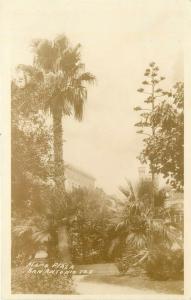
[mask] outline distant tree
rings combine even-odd
[[[144,147],[140,154],[139,159],[142,163],[149,163],[151,168],[152,176],[156,173],[162,173],[167,180],[173,187],[179,190],[183,190],[183,178],[184,170],[183,163],[184,141],[184,113],[183,109],[184,105],[184,90],[183,83],[179,82],[173,87],[172,91],[168,92],[165,91],[158,85],[166,78],[159,76],[159,69],[153,61],[146,70],[144,75],[148,78],[142,82],[143,85],[148,86],[151,90],[142,88],[138,89],[139,92],[148,95],[144,102],[151,107],[144,108],[140,107],[135,107],[135,111],[141,111],[141,121],[134,125],[142,128],[137,133],[145,135],[144,142]],[[151,128],[151,132],[147,130]]]

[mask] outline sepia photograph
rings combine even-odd
[[[130,297],[165,296],[184,296],[184,105],[184,1],[176,0],[80,0],[30,1],[15,0],[2,3],[4,22],[7,26],[2,39],[8,40],[7,52],[9,56],[10,78],[8,84],[10,88],[10,253],[10,297],[17,299],[27,299],[28,294],[38,300],[43,295],[51,296],[94,295],[100,299],[109,295]]]

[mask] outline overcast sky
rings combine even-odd
[[[141,137],[136,132],[137,128],[132,125],[139,120],[138,113],[133,111],[133,107],[142,104],[144,96],[136,92],[143,80],[143,74],[145,69],[151,61],[156,61],[161,71],[161,75],[167,78],[163,86],[169,89],[177,80],[183,80],[183,46],[182,35],[183,12],[181,5],[182,1],[166,0],[138,0],[54,0],[22,1],[14,0],[3,4],[6,12],[8,29],[11,34],[11,63],[13,68],[20,63],[32,63],[32,56],[29,46],[32,38],[54,38],[57,34],[65,33],[73,44],[82,43],[82,58],[86,65],[86,69],[94,73],[97,79],[97,84],[89,89],[84,119],[81,123],[71,119],[64,120],[64,131],[66,142],[64,146],[64,156],[65,160],[81,168],[96,177],[98,186],[103,187],[107,193],[115,193],[119,185],[124,184],[124,177],[134,180],[138,177],[138,169],[139,163],[136,158],[141,149]]]

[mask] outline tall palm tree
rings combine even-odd
[[[46,88],[48,96],[46,102],[46,107],[52,115],[53,125],[53,138],[54,158],[56,198],[57,197],[56,201],[63,200],[65,190],[64,175],[63,146],[63,127],[62,123],[63,115],[74,115],[75,119],[81,121],[83,117],[83,112],[85,100],[87,99],[87,90],[86,83],[94,83],[95,79],[94,75],[88,72],[85,72],[85,66],[81,61],[80,48],[80,44],[72,48],[65,34],[57,37],[54,41],[44,40],[35,40],[32,45],[34,52],[34,66],[43,71]],[[58,241],[60,253],[64,260],[69,261],[70,257],[68,238],[67,230],[65,225],[62,223],[58,229]]]
[[[46,105],[52,116],[53,122],[54,144],[55,179],[57,188],[60,189],[65,189],[63,178],[64,177],[63,156],[63,132],[62,119],[63,115],[69,115],[74,114],[75,119],[81,121],[83,117],[83,112],[85,100],[87,99],[87,88],[85,83],[94,83],[95,79],[94,75],[88,72],[84,72],[85,68],[81,61],[80,48],[80,43],[75,47],[71,47],[66,36],[63,35],[58,37],[54,41],[44,40],[35,40],[32,45],[34,52],[34,66],[41,70],[43,72],[48,96],[46,101]]]
[[[36,74],[39,76],[34,80],[30,80],[31,82],[35,81],[39,81],[39,84],[36,89],[38,91],[36,99],[40,99],[45,109],[48,110],[52,117],[53,127],[53,141],[54,163],[55,194],[55,207],[57,206],[56,202],[63,201],[63,207],[66,207],[65,194],[64,171],[63,148],[63,115],[73,115],[76,120],[81,121],[83,117],[84,105],[87,98],[87,84],[91,84],[95,82],[95,76],[89,72],[85,72],[85,65],[81,62],[80,47],[80,43],[74,47],[70,45],[69,41],[65,35],[61,35],[52,41],[45,39],[33,40],[32,47],[34,53],[33,70],[27,66],[27,68],[21,65],[21,69],[31,78],[35,78]],[[70,255],[67,229],[65,225],[61,222],[58,228],[58,244],[60,255],[64,261],[70,261]],[[29,79],[25,76],[24,81]]]

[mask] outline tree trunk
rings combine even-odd
[[[62,114],[61,110],[57,109],[55,109],[53,113],[53,137],[54,157],[54,171],[56,190],[63,193],[65,191],[64,172],[63,150],[63,137],[62,118]]]
[[[58,108],[53,111],[53,130],[54,162],[54,167],[55,189],[55,206],[56,208],[57,206],[59,211],[59,205],[58,202],[63,203],[65,195],[65,183],[64,172],[63,149],[63,138],[62,115],[62,111]],[[70,263],[71,261],[69,246],[69,240],[67,226],[63,224],[61,224],[58,228],[58,245],[59,255],[63,262]],[[58,211],[59,212],[57,213],[62,214],[62,212]],[[67,207],[64,204],[63,207]]]
[[[63,262],[69,263],[71,262],[71,258],[69,246],[69,236],[68,231],[66,225],[60,225],[58,229],[58,247],[61,258]]]

